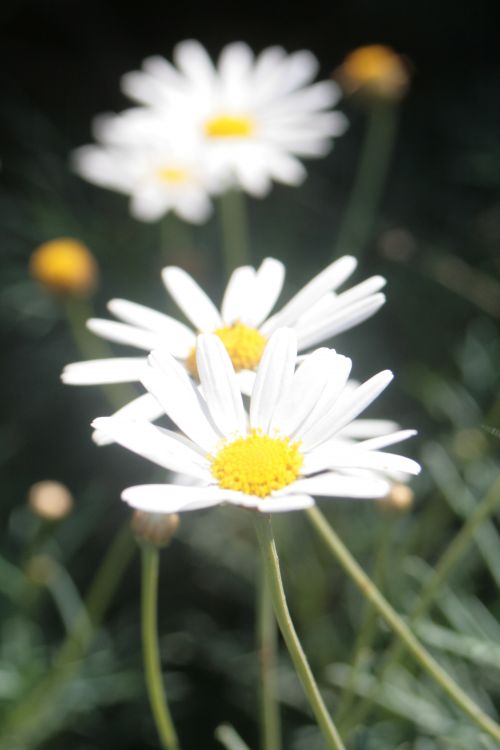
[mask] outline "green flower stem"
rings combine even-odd
[[[45,722],[50,722],[51,718],[57,711],[58,698],[68,682],[77,673],[81,666],[81,660],[88,648],[96,631],[104,616],[119,583],[132,558],[135,547],[127,522],[119,531],[109,548],[105,558],[91,585],[80,613],[75,620],[72,631],[66,638],[59,650],[50,673],[31,691],[26,699],[18,704],[10,713],[3,726],[0,736],[0,750],[9,750],[13,747],[28,745],[36,737],[38,742],[42,742]]]
[[[230,190],[220,196],[218,201],[221,233],[226,272],[228,276],[236,267],[248,264],[251,256],[249,246],[249,233],[246,212],[245,197],[242,191]]]
[[[359,259],[365,251],[367,242],[373,228],[374,220],[384,186],[392,152],[397,128],[397,103],[388,100],[374,102],[368,114],[368,122],[354,183],[343,217],[336,242],[336,254],[352,253]]]
[[[496,740],[500,740],[500,726],[487,715],[471,700],[419,642],[408,626],[387,601],[358,564],[317,507],[306,510],[309,519],[326,544],[328,548],[361,591],[374,606],[390,627],[403,642],[421,666],[442,688],[453,702],[465,712],[475,723]]]
[[[165,262],[171,262],[172,259],[181,255],[183,251],[188,250],[192,247],[192,243],[188,224],[182,220],[172,212],[168,212],[159,223],[160,237],[161,255]]]
[[[261,750],[281,750],[281,729],[279,707],[277,699],[276,676],[277,632],[272,600],[267,581],[266,569],[261,564],[261,571],[258,589],[257,632],[259,648],[260,670],[261,742]]]
[[[424,584],[415,605],[409,613],[409,624],[413,624],[427,613],[441,587],[449,577],[452,571],[463,557],[473,540],[479,527],[490,518],[500,504],[500,479],[498,479],[472,513],[440,557],[433,571]],[[380,680],[390,667],[397,663],[407,648],[402,640],[393,644],[387,653],[379,673]],[[371,693],[359,704],[356,714],[357,721],[362,721],[367,714],[371,703]]]
[[[86,321],[94,315],[93,307],[87,299],[72,296],[66,298],[64,304],[65,315],[73,338],[80,353],[84,359],[110,358],[116,356],[104,340],[90,333],[86,328]],[[100,386],[110,405],[114,409],[118,409],[126,403],[137,396],[135,391],[128,383],[121,383],[114,385],[104,385]]]
[[[142,585],[141,608],[143,653],[147,688],[152,711],[158,733],[163,746],[168,750],[179,750],[179,744],[170,713],[163,684],[158,640],[157,623],[158,578],[159,568],[159,552],[157,547],[146,543],[142,548]]]
[[[326,708],[293,625],[288,608],[282,581],[279,562],[270,518],[255,513],[255,526],[261,550],[263,565],[266,571],[268,583],[272,598],[277,621],[298,675],[315,716],[330,749],[337,750],[345,750],[344,745],[336,728]]]

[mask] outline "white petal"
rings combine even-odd
[[[264,513],[287,512],[305,509],[311,507],[315,504],[313,498],[306,494],[290,494],[288,495],[284,495],[278,498],[274,497],[269,497],[261,500],[257,507],[257,511]]]
[[[191,330],[182,323],[167,315],[142,305],[120,299],[113,299],[108,304],[108,308],[113,315],[127,323],[149,330],[162,338],[162,343],[176,358],[186,358],[195,344],[195,336]]]
[[[349,448],[342,451],[336,451],[333,455],[331,463],[326,468],[355,468],[379,471],[391,474],[394,473],[404,473],[412,475],[417,475],[421,469],[418,463],[406,457],[394,454],[386,453],[379,451],[362,450],[361,448]]]
[[[255,281],[256,272],[254,268],[250,266],[241,266],[233,271],[231,275],[224,294],[221,309],[221,313],[224,324],[230,325],[236,322],[248,323],[248,312],[251,308],[256,296]]]
[[[176,45],[174,49],[173,56],[176,65],[189,80],[193,84],[202,89],[213,86],[215,78],[215,69],[212,62],[205,49],[200,43],[194,40],[186,40]]]
[[[199,332],[213,331],[223,325],[221,316],[212,302],[206,294],[187,273],[178,267],[171,266],[163,269],[162,276],[165,286],[178,306]]]
[[[142,381],[147,390],[151,392],[163,407],[165,412],[179,428],[184,433],[194,442],[208,452],[213,449],[222,436],[213,425],[208,415],[206,407],[197,390],[184,369],[177,361],[166,352],[154,351],[149,359],[149,367]]]
[[[164,414],[164,410],[159,404],[157,400],[150,394],[146,393],[132,400],[112,415],[115,418],[130,420],[152,422]],[[109,436],[102,432],[94,431],[92,438],[96,444],[101,446],[109,444],[114,441]]]
[[[338,309],[345,307],[357,301],[370,296],[376,293],[386,285],[386,279],[381,276],[373,276],[343,292],[336,297],[335,303]]]
[[[209,465],[207,461],[190,442],[170,431],[160,428],[149,423],[122,419],[118,417],[96,418],[91,424],[97,431],[101,431],[120,445],[166,469],[187,474],[206,481],[210,481]]]
[[[293,436],[319,401],[329,383],[332,371],[337,355],[333,350],[323,348],[317,350],[309,355],[298,368],[294,374],[291,386],[280,394],[270,427],[271,431],[277,429],[282,435]]]
[[[387,386],[393,378],[393,373],[387,370],[376,375],[354,390],[341,395],[330,410],[304,433],[300,434],[304,450],[308,450],[332,437],[360,414]]]
[[[135,358],[116,358],[91,360],[73,363],[66,365],[61,376],[62,382],[71,385],[84,385],[109,384],[139,381],[147,368],[147,360],[144,356]]]
[[[310,319],[305,323],[298,323],[295,327],[298,339],[298,346],[303,350],[322,342],[351,328],[375,314],[385,301],[385,295],[379,293],[365,299],[360,300],[345,308],[341,308],[338,313],[335,309],[325,320]]]
[[[173,205],[170,196],[155,183],[148,183],[144,182],[134,187],[129,206],[131,215],[138,220],[146,222],[155,222],[161,219],[172,209]]]
[[[283,286],[285,275],[285,268],[284,264],[273,258],[268,257],[264,259],[260,266],[256,271],[255,296],[248,317],[248,323],[255,327],[259,326],[263,320],[267,317],[273,308],[281,292]]]
[[[356,445],[364,450],[377,450],[408,439],[416,435],[418,431],[411,429],[401,430],[387,434],[377,436],[370,439],[364,440]]]
[[[243,395],[250,396],[253,390],[255,382],[256,375],[254,371],[246,370],[240,370],[236,375],[238,384],[240,391]]]
[[[204,334],[198,337],[197,348],[197,365],[204,396],[213,421],[224,436],[229,436],[246,433],[246,416],[240,391],[233,367],[229,356],[221,340],[215,334]]]
[[[225,501],[225,491],[213,486],[199,487],[163,484],[157,485],[150,484],[130,487],[122,491],[122,499],[136,509],[154,513],[174,513],[198,510],[204,508],[213,507]]]
[[[335,290],[339,286],[350,276],[355,269],[357,264],[356,260],[350,256],[344,256],[331,264],[309,282],[275,315],[262,326],[263,335],[268,335],[278,327],[293,324],[297,318],[322,296],[329,291]]]
[[[338,437],[347,438],[366,439],[386,435],[398,430],[399,426],[397,422],[390,420],[364,419],[357,419],[347,425],[338,433]]]
[[[118,322],[101,319],[92,318],[87,321],[86,325],[89,330],[103,338],[114,342],[132,346],[149,351],[162,345],[162,341],[157,334],[135,327]]]
[[[336,497],[369,498],[375,498],[384,497],[389,491],[391,486],[389,482],[371,476],[365,477],[358,477],[343,475],[336,472],[331,472],[318,475],[313,477],[298,480],[293,484],[294,491],[307,493],[313,495]]]
[[[278,330],[270,339],[265,349],[258,367],[250,404],[250,426],[254,429],[261,429],[264,433],[268,431],[280,396],[284,389],[288,388],[292,381],[296,358],[296,337],[292,330],[283,328]]]

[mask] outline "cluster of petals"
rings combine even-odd
[[[335,292],[356,269],[356,260],[350,256],[344,256],[329,265],[310,281],[279,310],[271,315],[283,287],[286,267],[276,259],[266,258],[257,270],[250,266],[239,267],[232,274],[225,290],[220,311],[189,274],[177,267],[166,267],[161,275],[168,291],[193,328],[161,312],[126,300],[116,299],[109,301],[108,308],[119,320],[90,319],[86,325],[92,332],[111,341],[135,347],[145,351],[166,350],[187,369],[188,360],[195,347],[197,333],[209,333],[241,323],[256,331],[266,340],[281,326],[293,328],[297,338],[299,351],[303,352],[360,323],[375,313],[386,300],[380,290],[386,284],[382,276],[374,276],[339,294]],[[141,381],[147,368],[147,356],[82,361],[66,365],[62,375],[63,382],[72,385],[84,385]],[[147,392],[120,409],[119,416],[153,421],[162,415],[163,411],[157,400]],[[245,393],[251,393],[255,377],[255,369],[241,369],[236,375],[240,390]],[[367,434],[372,434],[372,428],[380,426],[384,432],[387,424],[364,420]],[[97,442],[106,442],[105,437],[96,435]]]
[[[94,133],[98,145],[85,146],[75,151],[74,160],[76,170],[90,182],[131,195],[131,211],[139,220],[154,221],[171,209],[188,221],[203,222],[211,212],[210,195],[235,187],[259,197],[266,196],[274,180],[290,185],[299,185],[307,175],[299,157],[320,157],[329,151],[333,138],[345,132],[346,120],[342,114],[331,109],[339,99],[339,87],[332,81],[312,83],[319,67],[313,54],[302,50],[289,55],[280,47],[269,47],[256,56],[244,42],[229,43],[222,51],[216,66],[200,43],[189,40],[177,44],[173,54],[174,64],[159,56],[146,58],[141,70],[126,74],[121,81],[124,92],[140,105],[117,115],[101,116],[95,120]]]
[[[197,362],[201,388],[195,385],[182,366],[166,351],[154,351],[141,381],[181,432],[170,431],[149,423],[116,416],[96,419],[92,425],[121,445],[162,467],[184,475],[188,484],[154,484],[131,487],[123,491],[122,498],[134,507],[147,512],[170,513],[195,510],[227,503],[266,513],[296,510],[311,507],[316,496],[356,498],[376,498],[385,496],[390,488],[390,480],[418,473],[419,465],[406,457],[381,451],[387,446],[410,437],[415,431],[408,430],[362,441],[346,440],[339,435],[385,388],[393,377],[389,370],[379,373],[355,389],[347,387],[352,361],[330,349],[320,347],[297,363],[297,337],[291,329],[281,328],[270,337],[259,366],[247,413],[230,358],[219,338],[212,334],[200,334],[197,344]],[[213,475],[213,462],[228,446],[256,434],[293,442],[300,454],[300,464],[294,477],[283,486],[274,488],[264,496],[234,489]]]

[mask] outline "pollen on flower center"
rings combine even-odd
[[[219,337],[223,343],[231,359],[234,368],[236,372],[246,369],[250,370],[254,370],[259,363],[267,341],[265,337],[257,330],[238,322],[232,325],[217,329],[213,333]],[[196,348],[194,347],[188,356],[186,364],[190,372],[196,377],[198,377],[196,362]]]
[[[246,437],[241,437],[223,446],[215,456],[211,457],[211,472],[222,488],[234,490],[260,497],[265,497],[295,481],[299,475],[304,459],[299,449],[300,443],[292,443],[287,437],[272,437],[254,430]]]
[[[158,170],[157,175],[163,182],[177,184],[183,183],[187,181],[189,176],[187,170],[181,168],[173,167],[166,167]]]
[[[212,138],[242,138],[252,136],[255,130],[255,123],[250,117],[226,115],[223,114],[210,119],[204,123],[205,134]]]

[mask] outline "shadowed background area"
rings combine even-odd
[[[0,597],[0,717],[7,718],[46,673],[67,629],[74,629],[80,601],[128,510],[118,501],[122,487],[152,480],[151,466],[115,447],[97,449],[90,440],[90,420],[111,410],[99,388],[65,388],[58,379],[64,364],[82,358],[72,338],[65,305],[29,278],[28,261],[35,246],[56,236],[75,236],[91,248],[100,266],[100,285],[92,304],[104,316],[106,300],[118,296],[174,313],[161,284],[160,269],[168,263],[184,266],[218,300],[224,287],[217,217],[189,232],[162,234],[158,225],[142,224],[129,217],[126,198],[82,182],[69,168],[70,150],[92,140],[90,125],[94,115],[131,105],[119,89],[120,76],[154,53],[170,57],[173,45],[184,38],[198,38],[215,57],[226,42],[243,39],[256,51],[276,43],[290,51],[310,48],[320,60],[321,77],[328,77],[352,48],[369,43],[385,43],[407,57],[413,75],[410,90],[398,109],[399,128],[382,198],[355,280],[377,273],[388,277],[387,304],[375,318],[335,339],[335,349],[354,358],[354,376],[362,380],[389,366],[397,381],[369,413],[419,428],[419,438],[403,449],[424,464],[413,506],[402,513],[383,512],[371,503],[323,502],[336,529],[400,611],[409,611],[427,574],[498,475],[500,413],[498,324],[500,317],[500,128],[498,4],[333,2],[326,11],[314,5],[159,3],[124,4],[107,0],[5,1],[0,12],[0,275],[1,392],[0,463],[2,470]],[[253,748],[257,747],[257,662],[254,650],[255,545],[246,514],[220,510],[184,516],[176,539],[162,554],[160,628],[168,693],[184,749],[219,747],[213,732],[222,721],[230,722]],[[84,660],[18,746],[4,745],[0,720],[0,749],[98,750],[158,747],[143,685],[139,623],[139,566],[136,558],[127,567],[109,609]],[[359,672],[350,700],[356,707],[392,638],[310,532],[300,513],[275,521],[291,609],[329,706],[337,706],[361,629],[371,633],[357,653]],[[348,98],[339,104],[351,124],[325,159],[307,162],[309,177],[301,188],[275,186],[266,200],[247,199],[254,263],[271,254],[287,263],[287,296],[332,259],[340,220],[351,190],[366,126],[366,111]],[[467,548],[417,632],[465,689],[492,714],[499,699],[500,637],[499,527],[491,519]],[[472,750],[490,747],[405,655],[382,681],[378,698],[359,725],[344,722],[350,749]],[[284,650],[279,671],[286,749],[311,750],[322,747]],[[66,483],[76,500],[71,514],[58,524],[42,522],[25,505],[30,485],[45,478]]]

